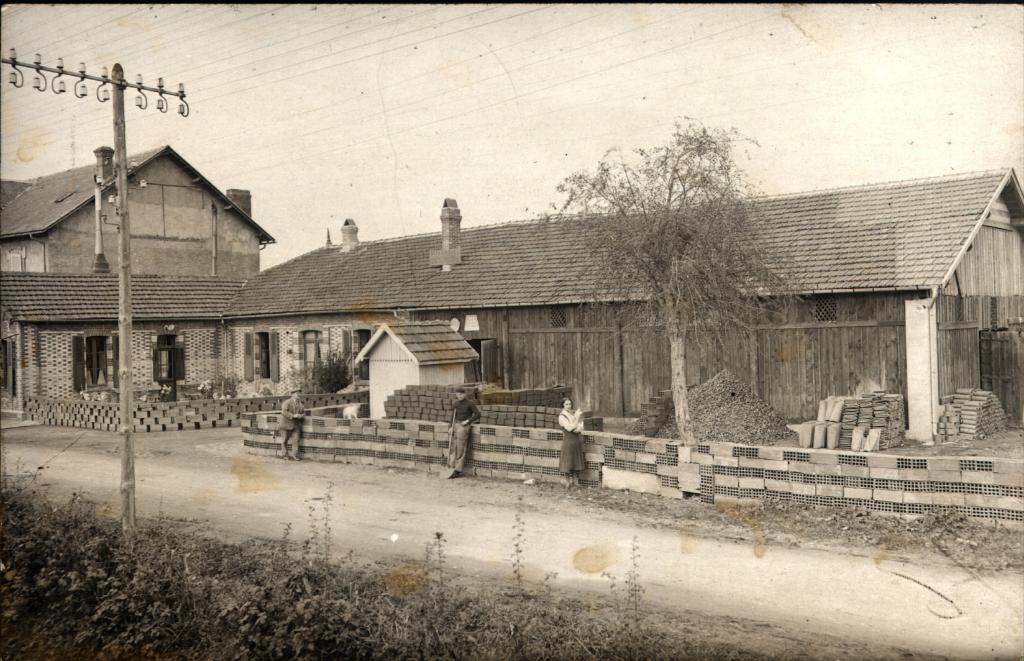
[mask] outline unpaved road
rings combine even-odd
[[[694,534],[694,523],[682,509],[678,529],[638,526],[627,513],[606,510],[597,514],[580,502],[516,483],[467,478],[447,481],[422,473],[306,461],[298,463],[245,454],[237,429],[136,436],[138,511],[141,517],[165,516],[203,521],[213,533],[230,540],[251,536],[277,539],[288,522],[300,540],[308,531],[308,508],[319,505],[332,483],[332,547],[341,553],[351,550],[358,559],[422,558],[424,545],[437,530],[445,533],[452,570],[488,581],[509,581],[514,515],[519,506],[525,520],[527,578],[540,581],[546,573],[557,572],[556,585],[590,594],[609,594],[605,571],[622,580],[629,568],[631,541],[638,539],[641,580],[650,603],[680,612],[737,618],[765,627],[765,652],[796,644],[803,653],[817,638],[845,640],[863,656],[892,655],[894,647],[918,654],[983,659],[1024,657],[1024,576],[1014,571],[982,575],[935,561],[896,561],[881,551],[868,555],[722,541]],[[118,512],[119,442],[115,434],[36,426],[3,430],[4,474],[37,472],[33,483],[57,499],[78,490],[107,514]]]

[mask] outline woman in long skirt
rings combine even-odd
[[[566,489],[579,484],[579,475],[585,468],[585,460],[581,435],[583,428],[582,418],[583,412],[579,410],[573,410],[573,401],[567,398],[563,403],[563,409],[559,415],[559,424],[563,430],[563,441],[561,449],[559,467],[560,472],[566,475],[565,487]]]

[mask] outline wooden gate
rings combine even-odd
[[[993,392],[999,397],[1011,426],[1019,427],[1024,426],[1024,326],[1018,326],[1014,329],[997,331],[987,330],[980,332],[979,349],[981,388]]]

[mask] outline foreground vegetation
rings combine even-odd
[[[143,522],[133,548],[123,543],[116,521],[97,517],[94,506],[77,498],[56,507],[24,490],[4,492],[0,625],[3,629],[0,657],[26,659],[393,659],[397,658],[604,659],[700,659],[765,658],[725,647],[694,642],[667,618],[647,618],[635,558],[632,571],[598,604],[566,598],[550,590],[550,578],[531,584],[522,572],[523,521],[517,517],[511,540],[510,577],[506,586],[482,586],[462,581],[445,569],[445,537],[438,532],[426,546],[423,559],[397,566],[360,566],[350,559],[332,563],[329,496],[320,510],[309,509],[310,538],[296,544],[286,531],[280,541],[231,545],[205,538],[190,527],[163,520]]]

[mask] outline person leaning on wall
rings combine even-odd
[[[282,446],[278,453],[278,457],[299,461],[299,453],[301,433],[301,425],[304,418],[304,410],[299,399],[300,388],[293,388],[289,399],[284,402],[277,431],[283,432]],[[293,438],[293,449],[291,453],[288,452],[288,440]]]
[[[470,388],[463,388],[457,391],[457,401],[453,411],[452,428],[450,432],[447,465],[449,469],[446,477],[450,478],[462,475],[467,457],[471,425],[479,421],[481,417],[479,408],[475,402],[467,396],[474,390]]]
[[[585,460],[581,435],[584,428],[582,419],[583,411],[578,409],[574,411],[572,400],[567,398],[563,403],[563,409],[559,415],[559,424],[563,431],[563,441],[560,454],[559,471],[565,475],[565,488],[568,489],[574,486],[579,486],[579,475],[585,468]]]

